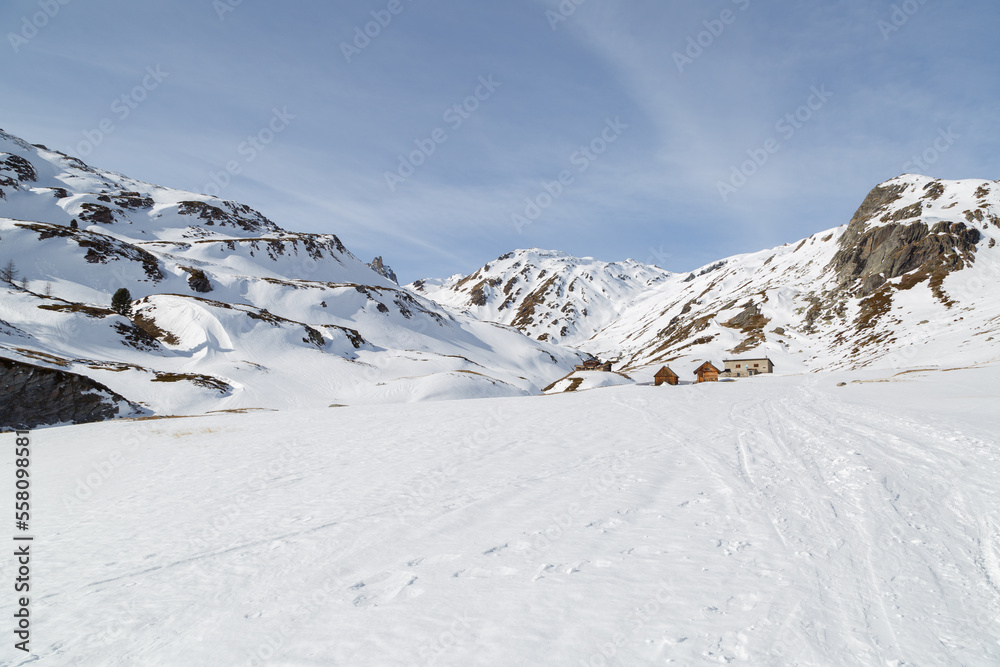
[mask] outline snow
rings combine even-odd
[[[883,665],[1000,663],[1000,410],[999,308],[989,289],[1000,280],[1000,199],[995,183],[906,175],[885,184],[902,186],[887,218],[920,201],[923,222],[964,222],[983,232],[973,265],[946,276],[936,297],[927,282],[896,291],[884,316],[867,329],[857,327],[861,298],[837,293],[831,267],[846,226],[771,250],[732,257],[679,276],[632,260],[610,263],[537,249],[514,251],[472,274],[399,288],[349,252],[335,236],[290,233],[241,204],[138,182],[0,133],[0,249],[33,284],[30,290],[0,284],[0,351],[5,357],[88,375],[157,418],[36,430],[33,594],[34,654],[3,664],[160,665],[560,665],[720,664]],[[771,357],[777,375],[692,385],[694,368],[735,356]],[[162,330],[157,343],[129,341],[129,320],[106,310],[113,291],[128,286],[138,315]],[[569,372],[585,353],[615,362],[616,373]],[[833,293],[838,314],[807,323],[808,308]],[[652,387],[653,373],[666,363],[680,375],[681,386]],[[195,270],[205,272],[213,292],[195,295],[187,279]],[[757,330],[731,324],[754,307],[767,322]],[[87,205],[108,207],[114,221],[86,222]],[[38,180],[22,181],[12,155],[30,162]]]
[[[928,279],[904,290],[899,285],[912,274],[888,281],[894,288],[887,313],[868,325],[859,320],[864,296],[838,291],[840,279],[831,268],[848,228],[847,224],[774,249],[728,257],[689,273],[675,274],[632,262],[606,264],[551,251],[519,250],[488,264],[468,278],[419,282],[409,287],[454,311],[466,309],[478,318],[512,324],[531,336],[570,345],[599,358],[620,358],[619,367],[638,377],[648,376],[667,363],[684,379],[706,359],[718,364],[724,358],[770,357],[781,373],[866,368],[899,368],[915,365],[941,366],[1000,360],[1000,345],[996,344],[1000,307],[987,291],[1000,277],[1000,190],[995,182],[973,179],[952,182],[908,173],[880,185],[898,191],[899,198],[875,213],[866,230],[891,223],[903,226],[921,221],[930,228],[941,222],[959,223],[980,232],[973,262],[947,275],[941,286],[945,298],[935,294]],[[758,307],[766,324],[750,339],[751,333],[729,323],[750,305]],[[519,318],[519,309],[528,297],[544,296],[530,319]],[[470,306],[471,291],[483,281],[484,305]],[[818,303],[826,306],[821,318],[807,322],[807,313]],[[920,213],[907,217],[899,213],[920,203]],[[571,292],[572,284],[585,287]]]
[[[575,345],[585,342],[598,331],[612,322],[645,290],[664,281],[673,274],[654,266],[645,265],[631,259],[610,263],[588,258],[578,258],[563,252],[533,248],[513,251],[488,264],[467,278],[457,274],[447,279],[427,279],[411,284],[407,288],[436,302],[456,313],[469,313],[478,319],[517,326],[529,336],[566,345]],[[476,303],[481,297],[486,303]]]
[[[362,404],[531,395],[568,372],[583,354],[530,339],[514,329],[450,313],[429,300],[401,289],[350,253],[335,236],[288,232],[245,205],[148,184],[98,169],[0,132],[0,265],[13,258],[19,273],[31,281],[28,292],[0,282],[0,352],[4,357],[86,375],[158,415],[198,414],[218,410],[322,408],[332,404]],[[162,331],[159,343],[138,350],[126,340],[131,322],[108,311],[112,294],[122,286],[130,290],[135,313]],[[21,181],[13,167],[5,167],[11,155],[29,162],[38,179]],[[114,215],[113,223],[85,220],[85,205],[102,206]],[[195,294],[188,281],[194,270],[203,271],[213,291]],[[72,219],[79,219],[80,230],[69,229]]]
[[[35,548],[33,579],[33,655],[5,664],[170,665],[543,665],[549,666],[679,664],[829,665],[996,664],[1000,661],[1000,424],[1000,365],[951,370],[864,371],[760,377],[728,383],[657,387],[635,384],[550,396],[228,414],[53,428],[34,432]]]
[[[618,372],[584,371],[576,371],[553,384],[543,393],[552,394],[574,391],[585,391],[593,389],[631,384],[635,381],[629,376]]]

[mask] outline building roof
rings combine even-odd
[[[679,377],[675,372],[665,365],[664,367],[659,370],[654,377],[668,376]]]
[[[706,367],[709,367],[717,372],[722,372],[710,362],[706,361],[694,371],[695,375],[703,371],[703,370],[707,370]]]

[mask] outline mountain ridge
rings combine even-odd
[[[564,374],[582,354],[529,339],[516,330],[451,314],[433,302],[399,287],[390,277],[391,269],[373,262],[381,273],[354,256],[334,234],[291,233],[246,205],[142,182],[92,167],[66,155],[0,132],[0,265],[10,264],[10,280],[0,281],[0,356],[9,361],[86,377],[150,414],[197,414],[213,410],[265,409],[490,396],[530,395]],[[131,292],[133,313],[127,318],[110,310],[111,295],[123,286]],[[16,401],[18,396],[3,394],[3,401]]]
[[[511,251],[468,276],[456,276],[443,280],[422,280],[409,284],[408,288],[458,312],[467,312],[477,317],[510,325],[537,339],[572,345],[585,341],[598,330],[612,321],[626,307],[629,294],[641,287],[649,287],[673,275],[665,270],[629,259],[619,262],[603,262],[589,257],[579,258],[560,251],[533,248]]]
[[[421,280],[401,288],[380,256],[365,264],[334,235],[290,232],[244,204],[149,184],[89,166],[77,159],[0,131],[0,265],[0,356],[20,373],[56,371],[100,387],[107,407],[131,414],[198,414],[219,410],[277,409],[462,398],[538,395],[590,355],[614,361],[627,382],[651,380],[656,367],[668,363],[684,378],[705,361],[747,355],[771,357],[781,374],[886,365],[897,368],[996,361],[1000,306],[987,290],[1000,280],[1000,184],[983,180],[946,181],[908,173],[874,187],[848,223],[777,248],[723,258],[686,275],[631,260],[605,262],[537,248],[509,251],[468,276]],[[126,317],[109,309],[112,294],[123,286],[130,291],[132,313]]]
[[[849,222],[787,245],[717,260],[686,275],[666,273],[648,285],[632,284],[602,275],[601,291],[622,291],[620,309],[589,330],[576,320],[582,310],[555,299],[544,306],[561,317],[560,324],[582,335],[562,342],[603,358],[620,359],[625,369],[643,371],[647,366],[673,362],[690,371],[697,362],[749,354],[780,357],[782,370],[795,372],[836,368],[860,368],[876,364],[935,363],[937,359],[962,358],[929,342],[941,335],[959,349],[998,330],[1000,307],[967,288],[994,283],[1000,276],[997,240],[1000,235],[1000,183],[983,180],[948,181],[908,173],[874,187]],[[538,339],[553,334],[501,307],[510,296],[496,290],[519,273],[499,270],[493,261],[471,275],[415,282],[411,287],[449,308],[498,319]],[[541,295],[567,293],[571,278],[557,272]],[[973,355],[977,359],[996,359],[994,347],[980,345]],[[544,262],[515,267],[520,272],[539,270]],[[558,259],[566,265],[584,261],[561,253]],[[918,329],[929,326],[938,333],[926,336]],[[515,251],[514,255],[530,256],[533,251]]]

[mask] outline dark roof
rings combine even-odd
[[[703,370],[705,370],[707,366],[710,367],[717,372],[722,372],[717,368],[711,362],[707,361],[697,368],[693,373],[697,374]]]
[[[665,366],[659,370],[654,377],[666,376],[670,376],[679,377],[673,370]]]

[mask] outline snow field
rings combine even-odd
[[[239,414],[102,424],[37,430],[33,474],[37,500],[34,626],[39,665],[629,665],[666,664],[979,665],[1000,662],[1000,446],[997,441],[1000,366],[951,371],[847,373],[759,378],[729,383],[674,387],[622,386],[554,396]]]

